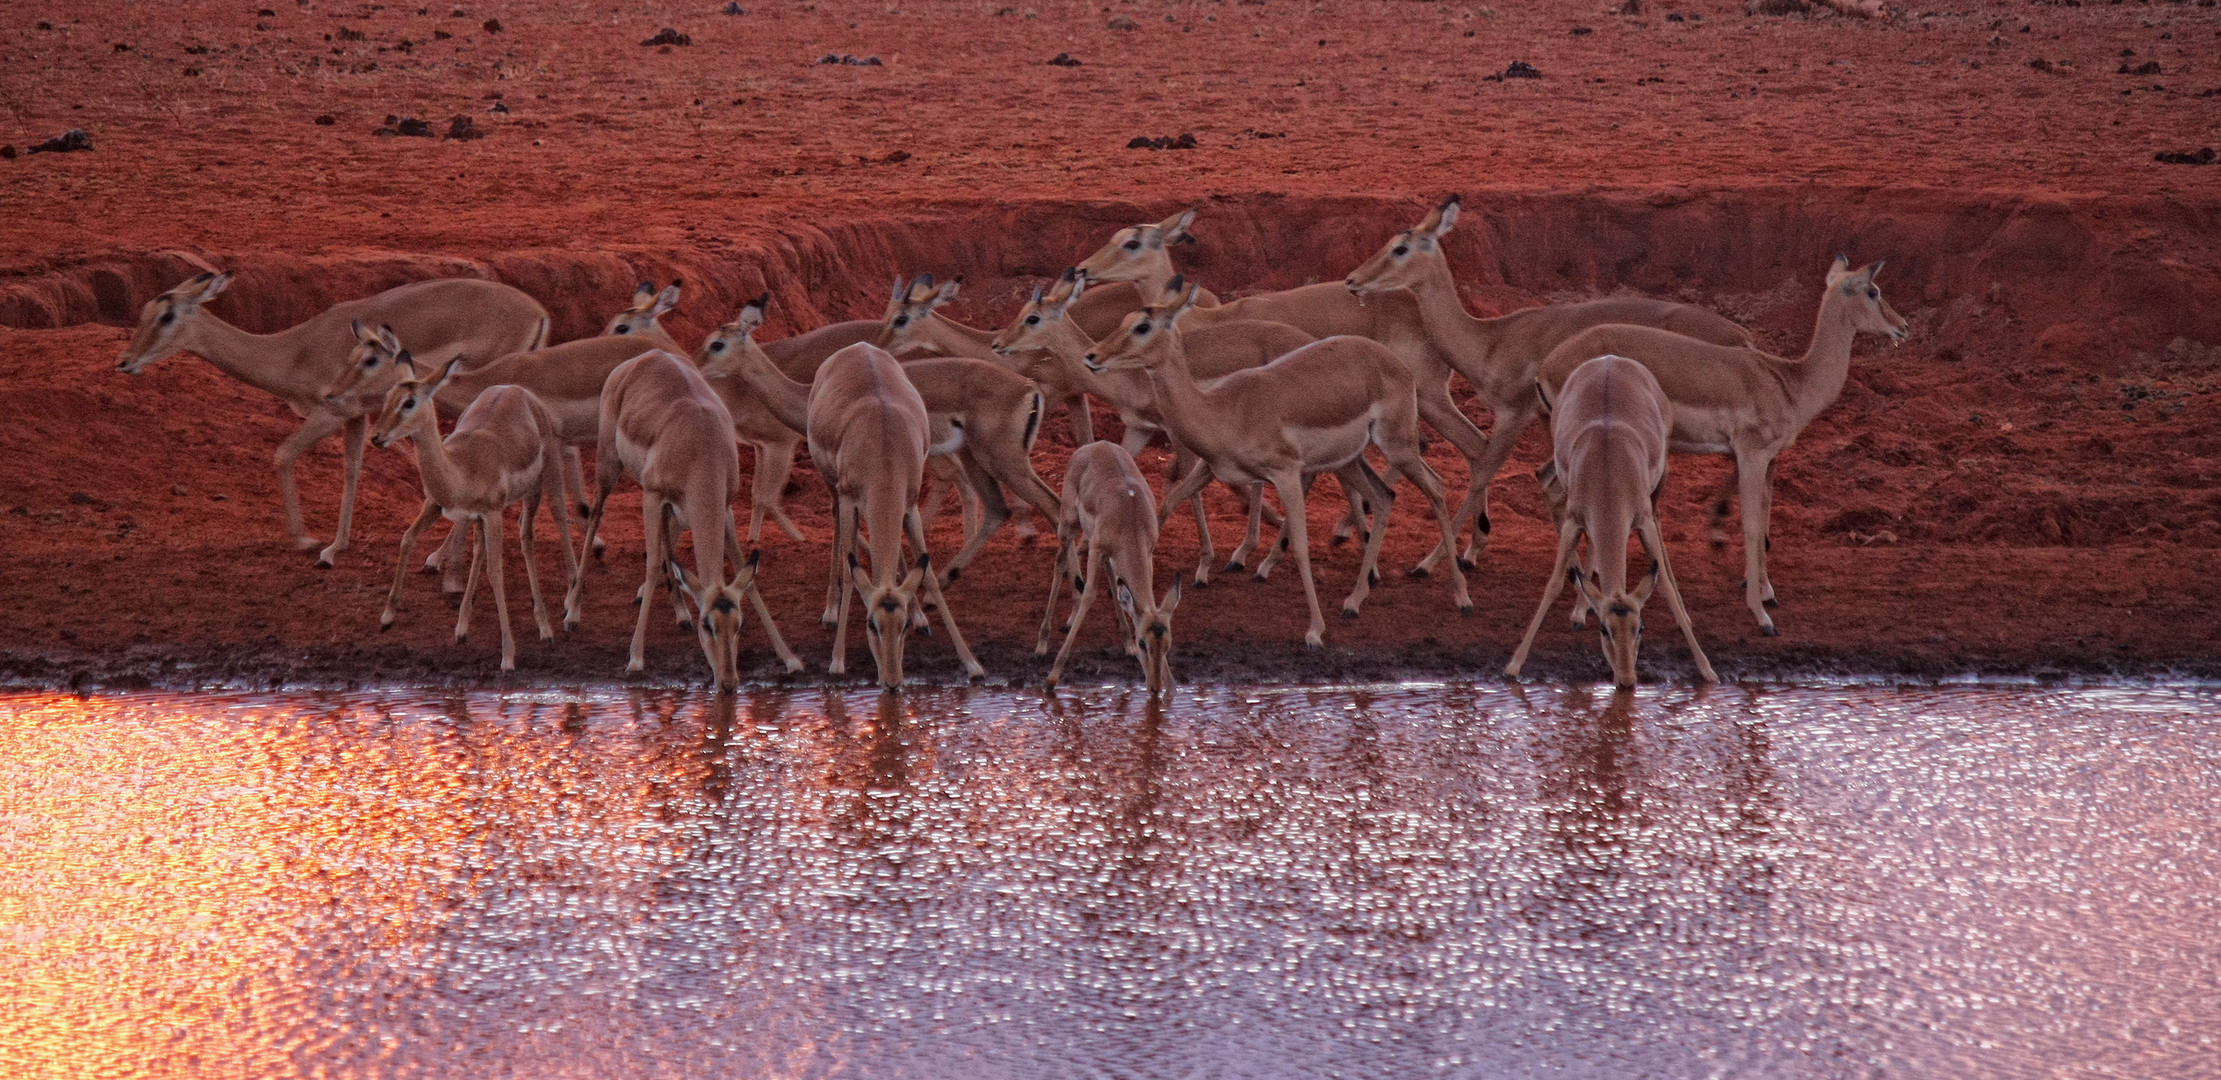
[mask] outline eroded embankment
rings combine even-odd
[[[1703,522],[1726,467],[1715,459],[1675,459],[1666,518],[1684,585],[1716,663],[1732,677],[1798,672],[2208,672],[2221,647],[2210,611],[2221,554],[2221,428],[2214,421],[2221,311],[2216,205],[2114,198],[2036,200],[1934,191],[1773,190],[1469,194],[1448,254],[1471,308],[1481,312],[1626,289],[1707,304],[1752,326],[1773,349],[1801,351],[1829,258],[1889,259],[1880,282],[1915,334],[1903,349],[1861,348],[1842,396],[1781,459],[1773,563],[1784,637],[1758,638],[1739,602],[1740,553],[1707,547]],[[321,573],[283,543],[269,452],[298,425],[279,403],[187,358],[132,380],[110,370],[136,305],[207,263],[239,274],[215,310],[253,330],[279,329],[333,302],[430,275],[475,274],[518,284],[549,306],[559,339],[594,332],[640,279],[684,278],[688,296],[666,325],[690,341],[760,291],[773,294],[771,335],[877,312],[892,274],[926,270],[967,279],[957,317],[981,326],[1007,319],[1026,290],[1100,244],[1114,229],[1173,209],[1108,202],[935,205],[896,221],[841,207],[794,214],[800,225],[701,239],[678,251],[612,244],[512,252],[138,253],[57,266],[0,284],[0,324],[41,329],[0,333],[0,540],[0,647],[15,681],[226,678],[330,681],[492,677],[490,613],[470,646],[452,646],[429,583],[411,578],[417,607],[390,636],[374,631],[394,540],[418,499],[414,470],[401,453],[371,453],[351,552]],[[1185,677],[1281,680],[1494,669],[1516,641],[1549,563],[1549,538],[1528,471],[1543,455],[1542,437],[1529,433],[1496,487],[1497,538],[1474,576],[1481,614],[1454,620],[1438,583],[1392,579],[1357,620],[1333,624],[1326,654],[1302,650],[1301,588],[1287,573],[1195,594],[1179,613]],[[1175,262],[1230,295],[1340,277],[1432,200],[1255,196],[1212,200]],[[999,537],[951,597],[997,675],[1038,676],[1030,655],[1048,549]],[[519,649],[529,679],[608,678],[620,672],[639,540],[622,503],[581,635]],[[787,500],[808,541],[765,540],[766,589],[796,649],[821,661],[830,643],[814,626],[830,512],[804,463]],[[300,466],[310,528],[328,531],[337,499],[337,447],[328,443]],[[1538,674],[1601,671],[1592,636],[1551,627],[1538,644]],[[697,675],[698,652],[660,617],[650,638],[654,670],[669,678]],[[1397,515],[1384,559],[1415,562],[1429,540],[1416,504]],[[1063,422],[1050,421],[1036,463],[1053,486],[1069,448]],[[1166,529],[1160,567],[1193,565],[1194,529],[1178,521]],[[1347,589],[1352,554],[1319,556],[1322,600]],[[1128,674],[1101,630],[1076,671]],[[912,673],[928,680],[953,670],[930,641]],[[1236,526],[1230,502],[1213,506],[1222,554]],[[1654,633],[1658,670],[1675,671],[1679,649]],[[1456,483],[1464,465],[1438,444],[1430,457]],[[955,541],[950,514],[934,543]]]

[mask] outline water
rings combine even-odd
[[[1012,692],[756,693],[721,709],[702,697],[646,692],[0,698],[0,1076],[965,1077],[2214,1076],[2221,1056],[2221,851],[2221,696],[2205,688],[1645,690],[1631,705],[1579,690],[1409,686],[1266,691],[1184,690],[1160,713],[1123,690],[1082,691],[1059,704]]]

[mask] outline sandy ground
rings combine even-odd
[[[256,330],[278,329],[331,301],[433,273],[488,273],[541,296],[565,337],[589,332],[640,276],[686,275],[690,301],[668,322],[689,341],[760,289],[775,293],[771,336],[875,311],[892,270],[967,274],[963,319],[999,323],[1028,288],[1129,222],[1205,205],[1185,266],[1227,295],[1339,276],[1448,190],[1469,198],[1450,258],[1475,313],[1631,289],[1717,306],[1781,351],[1801,350],[1827,255],[1891,258],[1883,284],[1916,333],[1900,350],[1862,344],[1843,397],[1782,460],[1773,559],[1783,637],[1761,639],[1739,602],[1740,551],[1706,544],[1705,509],[1724,463],[1676,459],[1668,531],[1699,627],[1722,673],[2216,673],[2212,601],[2221,541],[2216,170],[2152,159],[2221,141],[2217,17],[2195,4],[1996,5],[1871,19],[1745,17],[1739,4],[1649,5],[1633,16],[1595,4],[1462,4],[759,5],[727,17],[714,5],[88,4],[0,17],[0,141],[20,147],[77,125],[97,149],[0,161],[0,528],[0,677],[19,683],[481,681],[495,677],[490,610],[464,647],[426,578],[393,633],[374,631],[394,539],[418,498],[406,455],[372,452],[352,550],[325,572],[283,543],[269,453],[294,425],[282,404],[186,357],[133,381],[110,371],[139,303],[205,261],[242,271],[218,312]],[[1529,435],[1497,486],[1497,537],[1472,581],[1480,612],[1458,619],[1440,581],[1389,580],[1355,622],[1330,618],[1327,651],[1303,650],[1300,590],[1291,575],[1216,583],[1181,607],[1179,671],[1187,679],[1293,680],[1495,671],[1516,641],[1550,562]],[[952,591],[952,603],[995,678],[1029,678],[1048,548],[1004,536]],[[635,502],[621,502],[583,634],[520,648],[521,681],[599,680],[620,675],[639,560]],[[788,638],[819,667],[825,495],[805,465],[788,501],[811,540],[765,542],[766,585]],[[328,442],[300,465],[311,529],[329,530],[337,496],[338,448]],[[1601,673],[1592,637],[1551,625],[1533,670],[1547,676]],[[700,653],[659,612],[650,635],[653,677],[700,678]],[[387,115],[474,119],[482,140],[375,137]],[[1403,500],[1385,564],[1408,566],[1429,541],[1418,499]],[[1128,677],[1102,613],[1073,677]],[[1651,670],[1686,674],[1662,610],[1651,622]],[[1355,554],[1342,548],[1319,558],[1323,601],[1347,591]],[[915,677],[952,679],[955,664],[937,639],[916,645]],[[1053,486],[1070,445],[1057,418],[1036,457]],[[1174,522],[1160,567],[1193,565],[1193,524]],[[1194,151],[1127,149],[1132,136],[1185,133]],[[880,57],[878,66],[812,63],[827,53]],[[1489,81],[1517,58],[1543,77]],[[638,45],[666,25],[692,45]],[[1440,444],[1432,455],[1455,483],[1464,469]],[[1236,527],[1220,504],[1221,552]]]

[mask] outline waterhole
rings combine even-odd
[[[750,692],[735,701],[648,692],[12,697],[0,704],[0,1070],[10,1076],[1117,1077],[2209,1076],[2221,1027],[2221,975],[2211,949],[2221,920],[2221,749],[2211,688],[1647,690],[1630,700],[1565,688],[1398,685],[1251,691],[1184,689],[1160,709],[1123,690],[1082,691],[1057,701],[1006,692]]]

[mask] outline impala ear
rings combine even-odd
[[[902,304],[907,291],[907,284],[899,273],[894,277],[890,304]]]
[[[1179,604],[1182,594],[1182,580],[1176,576],[1173,584],[1168,591],[1159,606],[1159,614],[1169,617]]]
[[[657,294],[656,287],[653,281],[641,281],[637,287],[629,303],[628,311],[638,312],[647,310],[653,305]]]
[[[1460,212],[1461,196],[1452,195],[1435,209],[1423,220],[1415,231],[1426,233],[1437,239],[1452,229]]]
[[[1635,602],[1638,607],[1647,603],[1658,583],[1661,570],[1661,564],[1658,560],[1654,559],[1650,561],[1648,569],[1641,584],[1634,595]]]
[[[1198,208],[1188,208],[1159,223],[1158,228],[1162,231],[1163,243],[1193,242],[1189,229],[1198,212]]]
[[[1167,308],[1176,303],[1186,284],[1184,275],[1176,275],[1164,285],[1156,299],[1149,306],[1156,308]]]
[[[959,277],[940,286],[934,294],[932,301],[932,307],[937,308],[957,299],[962,283],[963,278]]]
[[[666,569],[669,576],[680,584],[689,598],[697,600],[697,608],[701,607],[698,598],[699,584],[685,567],[675,559],[666,558]]]
[[[737,594],[743,595],[752,587],[760,566],[761,549],[751,549],[749,556],[738,570],[728,587]]]
[[[763,322],[768,301],[768,292],[744,305],[736,317],[735,324],[743,336],[751,335]]]
[[[1850,265],[1847,256],[1838,253],[1831,265],[1827,275],[1827,280],[1831,283],[1847,271]]]
[[[921,273],[911,282],[903,300],[908,303],[920,303],[931,299],[934,290],[935,280],[931,273]]]
[[[1879,260],[1870,266],[1865,272],[1866,279],[1870,282],[1875,278],[1886,264],[1886,259]]]
[[[675,281],[655,297],[653,305],[649,312],[651,319],[659,317],[673,309],[678,302],[681,292],[680,282]]]
[[[1188,283],[1178,296],[1177,305],[1170,316],[1174,321],[1182,314],[1193,308],[1197,301],[1200,291],[1199,283]]]
[[[203,303],[212,300],[226,290],[233,281],[233,276],[229,271],[212,275],[204,274],[194,280],[207,279],[199,291],[195,303]]]
[[[399,354],[402,350],[401,345],[390,327],[381,325],[377,332],[376,341],[379,347],[391,354]]]
[[[1043,294],[1043,287],[1038,284],[1033,287],[1028,304],[1037,307],[1041,305]]]
[[[360,320],[350,320],[350,328],[359,344],[374,345],[379,344],[379,338],[376,332],[365,326]]]
[[[920,556],[918,564],[896,585],[896,592],[905,597],[912,596],[922,583],[924,576],[930,569],[930,554]]]
[[[1065,292],[1061,307],[1068,308],[1082,296],[1089,283],[1087,272],[1075,267],[1067,269],[1064,278],[1060,279],[1059,287]]]
[[[457,356],[449,361],[442,369],[437,379],[429,390],[435,397],[453,377],[465,358]]]

